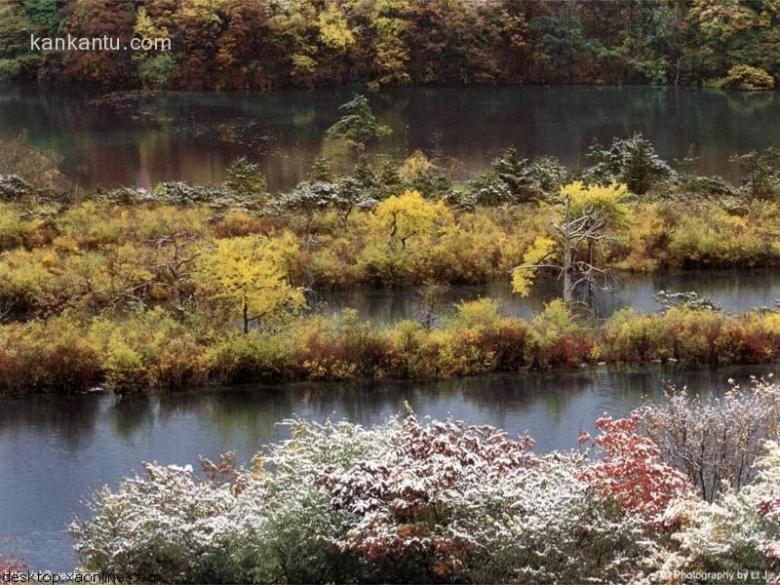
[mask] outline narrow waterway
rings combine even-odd
[[[606,318],[620,308],[631,307],[640,312],[657,312],[661,306],[656,302],[656,294],[662,290],[677,292],[694,291],[713,300],[727,312],[740,313],[759,307],[774,307],[776,300],[780,299],[780,269],[757,269],[752,270],[673,271],[650,274],[625,274],[621,276],[622,288],[614,292],[594,292],[593,309],[597,317]],[[361,288],[323,293],[315,297],[314,302],[322,302],[326,313],[337,313],[346,308],[356,309],[360,317],[378,324],[392,323],[404,319],[412,319],[420,314],[420,289],[416,287],[400,288]],[[443,292],[440,304],[445,313],[454,303],[488,297],[498,302],[503,315],[529,317],[543,310],[545,304],[561,296],[561,284],[554,279],[538,281],[529,297],[523,298],[513,293],[508,276],[505,280],[483,285],[453,286]]]

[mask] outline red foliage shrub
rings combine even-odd
[[[601,459],[588,466],[582,473],[581,478],[592,483],[604,494],[614,498],[620,507],[627,512],[638,513],[651,522],[660,522],[663,513],[671,501],[692,491],[692,487],[684,475],[662,461],[660,450],[652,440],[637,434],[641,419],[636,413],[627,418],[614,420],[606,415],[596,421],[596,428],[602,433],[592,441],[593,446],[599,450]],[[580,436],[580,443],[587,442],[590,438],[586,433]]]
[[[594,345],[593,339],[582,333],[565,334],[557,339],[548,350],[547,358],[551,367],[576,367],[588,359]]]
[[[480,332],[478,347],[492,351],[495,361],[495,369],[499,371],[517,371],[526,365],[525,353],[529,335],[527,325],[520,321],[500,324],[495,330],[487,330]]]

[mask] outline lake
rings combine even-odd
[[[470,423],[498,425],[513,434],[529,431],[535,439],[537,451],[575,448],[580,429],[593,430],[593,421],[605,412],[621,417],[645,400],[659,398],[669,383],[687,384],[691,390],[706,393],[726,390],[729,376],[744,383],[749,376],[780,372],[778,365],[695,370],[667,367],[619,370],[587,369],[562,372],[496,375],[426,384],[414,382],[360,383],[310,383],[271,387],[254,386],[201,390],[121,399],[105,394],[0,398],[0,458],[6,475],[0,485],[0,548],[22,557],[33,570],[65,571],[77,565],[65,528],[76,514],[87,514],[82,500],[104,484],[116,486],[121,478],[138,471],[141,461],[156,461],[162,464],[197,464],[199,454],[212,458],[231,449],[245,465],[263,444],[285,438],[285,429],[278,422],[295,415],[319,421],[344,418],[366,425],[374,425],[397,413],[404,413],[407,401],[418,415],[442,418],[451,415]]]
[[[683,158],[692,144],[696,145],[698,172],[736,178],[739,170],[727,160],[733,153],[779,145],[776,129],[780,124],[780,98],[776,92],[726,92],[712,89],[660,87],[513,87],[435,88],[393,88],[369,95],[378,119],[394,132],[376,147],[376,152],[403,156],[418,148],[459,161],[454,172],[467,176],[483,169],[505,148],[514,145],[523,156],[555,155],[568,165],[577,165],[594,138],[604,142],[640,131],[654,142],[660,154],[669,160]],[[185,180],[196,183],[221,182],[226,165],[239,155],[260,162],[272,190],[286,189],[304,178],[317,155],[339,155],[333,144],[323,143],[322,134],[339,116],[338,107],[353,95],[350,89],[280,91],[271,93],[167,93],[110,103],[94,103],[95,94],[59,88],[13,87],[0,89],[0,139],[26,133],[31,143],[60,153],[64,172],[82,187],[130,185],[148,187],[162,180]]]
[[[285,437],[284,429],[276,424],[293,415],[320,420],[332,416],[372,426],[401,411],[408,400],[418,414],[441,418],[451,414],[468,422],[500,426],[513,433],[531,431],[540,451],[573,448],[580,428],[591,428],[594,420],[605,411],[617,416],[626,414],[646,397],[658,398],[667,383],[688,384],[693,390],[707,392],[725,388],[728,377],[740,379],[777,370],[775,366],[743,366],[713,370],[691,370],[661,366],[620,371],[601,369],[491,376],[425,384],[416,382],[299,384],[200,390],[119,400],[111,395],[0,397],[0,458],[8,475],[0,485],[0,550],[10,550],[28,562],[32,568],[65,571],[76,564],[65,528],[76,514],[86,514],[81,500],[106,483],[115,487],[122,477],[138,471],[142,461],[196,465],[198,454],[213,457],[232,449],[244,463],[262,445]],[[685,271],[625,276],[625,287],[615,294],[597,294],[594,311],[603,318],[622,306],[633,306],[639,311],[657,311],[654,295],[659,290],[698,290],[734,313],[772,304],[780,295],[780,270],[745,271]],[[415,316],[417,288],[395,289],[359,289],[326,293],[319,298],[325,312],[336,312],[348,307],[356,308],[361,317],[383,324]],[[450,287],[442,301],[450,303],[486,296],[500,300],[504,314],[528,317],[557,295],[556,282],[539,282],[530,298],[522,299],[512,294],[508,282]]]

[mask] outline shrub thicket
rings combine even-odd
[[[698,365],[770,362],[780,357],[780,313],[761,312],[733,315],[681,306],[671,308],[662,314],[637,314],[630,310],[619,311],[601,325],[577,318],[559,301],[552,301],[543,312],[529,320],[502,316],[493,300],[482,299],[457,305],[453,316],[434,329],[409,320],[382,327],[358,320],[353,310],[334,317],[299,317],[277,331],[254,329],[245,334],[236,329],[224,332],[198,327],[197,322],[182,321],[162,308],[143,310],[118,318],[87,319],[67,314],[46,321],[37,320],[0,326],[0,389],[13,392],[41,391],[76,392],[101,383],[119,392],[176,389],[210,382],[236,382],[405,378],[438,379],[495,372],[515,372],[598,364],[640,364],[675,361]]]
[[[706,498],[686,476],[686,460],[667,448],[664,433],[676,433],[678,420],[698,418],[700,404],[687,403],[653,407],[618,420],[605,416],[596,422],[598,436],[580,435],[581,451],[535,455],[530,436],[512,437],[490,426],[469,426],[455,420],[421,422],[409,415],[368,430],[350,423],[289,422],[292,438],[257,454],[250,469],[237,466],[234,454],[226,454],[217,463],[202,460],[205,478],[188,467],[145,465],[145,477],[128,478],[116,489],[103,488],[91,502],[92,517],[75,521],[70,530],[85,570],[138,575],[151,582],[360,583],[439,582],[443,583],[680,582],[691,573],[772,575],[778,568],[780,457],[775,428],[751,444],[732,442],[723,467],[717,451],[706,450],[707,475],[724,470],[744,456],[744,464],[756,464],[749,480]],[[776,420],[777,385],[757,384],[754,411]],[[649,438],[639,430],[647,419],[654,430]],[[741,426],[724,422],[732,430]]]

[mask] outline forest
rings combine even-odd
[[[78,0],[9,0],[0,5],[0,80],[27,80],[46,84],[72,82],[126,90],[132,88],[198,90],[264,90],[286,87],[316,87],[359,82],[371,88],[404,84],[664,84],[713,85],[746,89],[771,89],[780,74],[780,4],[775,0],[617,0],[606,2],[579,0]],[[31,36],[53,37],[70,35],[78,38],[113,37],[125,44],[130,38],[162,38],[171,40],[171,51],[80,51],[48,52],[31,50]]]

